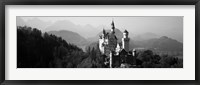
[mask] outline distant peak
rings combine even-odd
[[[168,39],[168,37],[166,36],[163,36],[159,38],[163,39]]]

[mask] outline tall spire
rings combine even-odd
[[[128,35],[128,31],[125,29],[124,33],[127,33]]]
[[[112,25],[112,29],[115,29],[114,20],[112,20],[111,27]]]
[[[114,20],[112,20],[111,27],[112,25],[111,30],[112,31],[110,32],[115,33],[115,29]]]
[[[103,34],[106,34],[104,27],[103,29]]]

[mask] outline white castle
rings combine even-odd
[[[112,21],[111,26],[111,30],[110,32],[106,32],[103,28],[103,32],[101,36],[100,34],[99,43],[99,48],[102,54],[106,56],[107,56],[105,60],[106,60],[105,63],[109,63],[109,67],[118,67],[122,64],[120,63],[127,63],[128,61],[127,59],[131,57],[133,57],[130,59],[132,59],[131,63],[135,63],[135,58],[133,58],[135,53],[135,51],[132,51],[130,55],[129,48],[129,44],[130,38],[128,36],[129,33],[126,29],[123,33],[123,38],[121,39],[121,43],[118,43],[118,40],[115,34],[115,28],[114,21]],[[112,64],[115,63],[114,65]]]

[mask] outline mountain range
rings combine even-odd
[[[180,41],[179,43],[178,41],[165,36],[161,36],[161,37],[156,36],[152,37],[151,35],[151,37],[143,39],[134,40],[134,38],[130,38],[129,48],[131,49],[136,48],[140,48],[155,49],[161,51],[182,51],[183,49],[183,45]],[[98,35],[93,38],[89,39],[85,39],[85,38],[81,36],[77,33],[70,31],[65,30],[61,30],[59,31],[50,31],[47,33],[53,34],[57,36],[59,36],[61,37],[68,42],[76,45],[84,50],[86,49],[84,48],[92,47],[96,48],[96,47],[98,44],[98,39],[100,38],[97,36],[101,34],[101,32],[97,34]],[[123,36],[121,31],[118,29],[116,29],[116,35],[119,41],[117,42],[121,42],[121,40],[122,36]],[[147,34],[153,35],[152,34],[154,33],[148,33],[143,35],[146,36],[147,36]],[[141,36],[144,37],[141,35],[139,36]]]
[[[161,36],[163,37],[148,39],[150,40],[136,41],[133,43],[138,46],[135,47],[138,47],[152,49],[162,51],[172,51],[170,52],[177,51],[183,51],[183,43],[179,42],[176,40],[170,38],[166,36]]]
[[[68,42],[76,45],[84,50],[85,50],[86,47],[90,47],[96,46],[95,43],[98,44],[99,35],[101,35],[103,26],[96,27],[96,28],[90,25],[89,24],[84,26],[78,25],[75,24],[70,21],[66,20],[59,20],[55,22],[46,22],[39,19],[35,18],[25,21],[19,17],[17,17],[17,26],[23,26],[25,25],[30,26],[34,28],[39,28],[39,29],[54,35],[62,37],[62,38]],[[129,33],[130,41],[130,49],[137,48],[148,48],[166,51],[182,51],[183,47],[183,43],[180,42],[174,39],[170,38],[166,36],[163,36],[148,32],[149,33],[138,34],[140,35],[134,35],[131,33]],[[121,38],[123,37],[123,31],[120,30],[116,28],[115,31],[115,33],[118,39],[118,42],[121,42]],[[106,32],[110,32],[110,30],[106,30]],[[64,29],[67,28],[68,30]],[[83,29],[85,30],[82,30]]]
[[[40,29],[42,31],[44,31],[46,27],[47,27],[53,23],[51,22],[46,22],[41,20],[37,18],[33,18],[26,21],[25,22],[22,18],[18,17],[17,17],[16,21],[17,19],[17,26],[31,26],[29,27]]]
[[[65,30],[62,30],[58,31],[49,31],[48,34],[52,34],[62,38],[63,39],[69,43],[76,45],[84,50],[84,48],[87,44],[88,46],[88,41],[83,37],[81,36],[77,33],[70,31]]]
[[[53,22],[46,22],[41,20],[37,18],[28,19],[27,21],[23,20],[21,17],[17,17],[17,26],[29,26],[31,27],[40,29],[42,32],[55,31],[65,30],[67,29],[69,31],[75,32],[82,36],[82,37],[87,38],[95,36],[100,30],[102,27],[103,29],[103,26],[93,27],[93,26],[88,24],[86,25],[79,25],[75,24],[68,20],[60,20]]]

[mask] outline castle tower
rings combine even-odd
[[[115,51],[115,50],[117,46],[117,38],[115,34],[115,27],[114,22],[113,20],[111,24],[112,28],[111,26],[111,32],[109,33],[108,42],[109,50],[111,51]]]
[[[115,33],[115,28],[114,21],[112,19],[111,28],[111,33]]]
[[[103,28],[103,32],[101,36],[100,35],[99,44],[99,48],[102,54],[106,53],[105,52],[104,44],[105,40],[105,35],[106,33],[104,29]]]
[[[130,39],[128,37],[128,31],[126,29],[123,34],[122,43],[122,47],[127,53],[129,50],[129,41]]]

